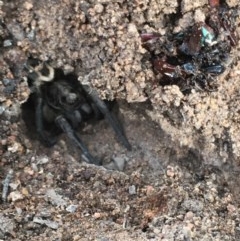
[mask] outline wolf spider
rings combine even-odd
[[[57,136],[60,132],[64,132],[82,152],[83,160],[89,163],[99,165],[102,163],[92,156],[80,137],[76,132],[76,128],[82,123],[95,119],[105,118],[113,129],[121,143],[129,150],[131,150],[131,146],[125,135],[121,125],[115,116],[110,110],[113,101],[102,100],[98,97],[97,92],[94,90],[89,91],[89,87],[81,84],[73,74],[69,74],[65,75],[62,70],[52,68],[47,62],[41,63],[36,59],[32,59],[27,62],[26,67],[28,71],[28,80],[31,91],[30,100],[33,104],[35,115],[36,130],[38,134],[40,141],[44,144],[49,147],[53,146],[57,141]],[[52,129],[56,129],[53,133]]]

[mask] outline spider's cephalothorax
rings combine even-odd
[[[89,163],[100,164],[100,162],[94,158],[93,158],[75,130],[80,124],[93,118],[100,119],[101,117],[105,117],[114,130],[118,138],[126,148],[130,150],[131,146],[128,141],[119,122],[115,116],[110,112],[109,107],[111,103],[110,101],[102,101],[94,90],[88,91],[88,87],[80,84],[76,77],[72,74],[65,75],[61,69],[54,69],[46,63],[39,64],[39,62],[35,60],[29,60],[26,66],[29,72],[28,76],[31,92],[30,98],[34,101],[36,129],[40,139],[45,145],[50,146],[54,145],[56,142],[56,132],[49,131],[49,126],[53,127],[57,130],[66,133],[69,138],[81,149],[83,159]]]

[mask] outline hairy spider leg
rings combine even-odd
[[[41,140],[46,146],[50,147],[56,144],[57,141],[56,138],[47,136],[44,132],[43,121],[43,100],[39,93],[38,93],[35,116],[36,126],[37,132]]]
[[[29,64],[28,64],[24,67],[27,68],[30,73],[29,72],[28,78],[30,78],[33,82],[33,87],[31,88],[34,93],[37,96],[35,106],[36,104],[35,119],[37,132],[41,140],[46,146],[50,147],[56,144],[57,141],[56,138],[48,136],[44,133],[43,116],[43,108],[44,104],[42,96],[41,85],[45,82],[51,82],[54,78],[54,70],[46,63],[44,63],[45,67],[49,70],[49,75],[47,76],[46,74],[46,76],[35,71],[35,69]]]
[[[85,85],[83,85],[84,90],[86,91],[92,100],[93,102],[104,116],[107,120],[115,132],[120,142],[129,150],[132,148],[129,142],[124,133],[122,128],[117,119],[109,110],[104,101],[100,99],[96,91],[94,90],[89,90],[89,86]]]
[[[84,144],[80,138],[77,134],[73,129],[68,121],[61,115],[55,119],[56,124],[60,127],[63,132],[66,133],[69,138],[80,148],[82,152],[82,156],[84,160],[85,161],[92,164],[99,165],[101,164],[100,161],[96,160],[90,153],[88,149]]]

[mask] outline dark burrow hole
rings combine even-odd
[[[69,124],[74,133],[69,135],[74,135],[88,125],[96,125],[100,122],[104,121],[104,112],[106,108],[111,115],[111,119],[107,118],[109,125],[116,125],[122,135],[125,135],[121,117],[119,110],[119,105],[116,100],[110,101],[102,101],[100,104],[93,101],[79,82],[76,75],[72,73],[65,75],[61,69],[54,69],[55,74],[52,80],[43,81],[42,79],[52,75],[46,68],[38,72],[30,72],[28,82],[31,93],[27,101],[21,105],[22,114],[22,118],[26,126],[27,131],[26,134],[30,139],[39,139],[42,143],[49,147],[51,147],[46,139],[61,138],[59,135],[64,132],[67,127],[65,126],[61,130],[61,125],[57,125],[57,120],[59,116],[63,117]],[[38,81],[40,77],[42,81]],[[103,108],[103,112],[99,109]],[[101,105],[105,105],[102,108]]]
[[[30,139],[37,140],[38,138],[36,122],[36,111],[34,97],[30,95],[27,101],[21,105],[21,108],[22,118],[26,126],[27,131],[26,134]],[[56,135],[60,137],[61,139],[60,134],[61,136],[62,132],[54,123],[45,120],[43,121],[44,127],[44,129],[52,135]],[[80,125],[76,127],[76,131],[81,131],[87,125],[94,125],[92,126],[98,125],[99,122],[105,122],[107,121],[102,118],[98,117],[96,119],[94,118],[90,119],[86,122],[80,123]],[[109,107],[112,113],[118,118],[119,118],[121,122],[123,117],[122,117],[119,111],[119,105],[117,101],[111,101],[113,102],[109,102]]]
[[[35,106],[31,96],[26,102],[22,104],[21,108],[22,118],[26,127],[26,131],[25,133],[28,138],[32,140],[38,140],[39,142],[39,138],[37,132],[36,121]],[[103,128],[111,128],[105,126],[109,125],[105,119],[91,119],[87,121],[89,122],[82,123],[76,128],[75,129],[79,134],[84,136],[92,133],[94,136],[94,130],[92,131],[87,128],[87,126],[91,126],[95,127],[100,124]],[[61,139],[64,134],[55,124],[44,121],[44,127],[45,131],[50,133],[50,135],[56,135],[59,141]],[[122,114],[120,113],[119,108],[119,102],[115,101],[111,103],[111,111],[118,119],[121,124],[123,129],[124,129],[124,118]],[[117,143],[118,142],[117,138],[115,138]],[[82,129],[86,129],[87,130],[82,131]],[[94,138],[93,136],[93,140],[94,142]]]

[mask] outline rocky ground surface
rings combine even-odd
[[[199,13],[204,13],[208,7],[208,0],[195,1],[151,0],[128,1],[120,0],[115,1],[31,0],[0,1],[0,172],[2,200],[0,204],[0,240],[95,240],[99,241],[122,240],[187,240],[240,240],[239,193],[240,175],[240,118],[240,95],[239,91],[240,79],[239,44],[232,49],[227,70],[216,78],[218,89],[213,92],[193,90],[190,94],[184,96],[177,86],[171,85],[163,87],[155,84],[155,77],[150,62],[146,58],[147,51],[142,47],[140,32],[157,32],[164,35],[174,18],[176,30],[190,25]],[[51,148],[46,148],[39,143],[34,132],[34,119],[31,127],[22,120],[22,104],[27,100],[30,93],[26,79],[27,74],[23,67],[30,56],[50,63],[53,67],[63,69],[66,73],[73,72],[79,77],[79,81],[92,85],[102,98],[119,100],[119,116],[132,147],[131,152],[123,148],[116,139],[112,130],[105,121],[89,124],[79,131],[93,155],[103,160],[104,165],[100,167],[81,162],[80,151],[72,145],[65,135],[61,135],[57,144]],[[239,10],[239,0],[227,0],[228,5]]]

